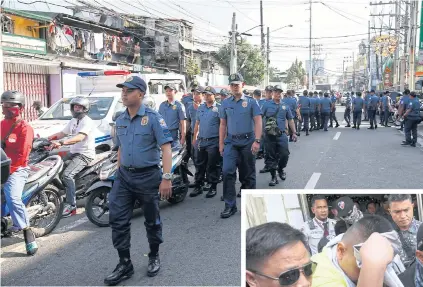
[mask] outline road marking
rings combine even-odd
[[[55,230],[53,230],[52,234],[62,233],[69,230],[74,228],[89,221],[89,219],[85,216],[65,226]]]
[[[321,173],[313,173],[306,186],[304,189],[314,189],[321,175]]]
[[[334,140],[338,140],[341,134],[341,132],[337,132],[333,139]]]

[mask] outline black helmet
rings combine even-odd
[[[22,106],[25,106],[25,98],[23,94],[18,91],[14,90],[8,90],[10,91],[5,91],[1,96],[1,103],[13,103],[18,104]]]
[[[78,118],[82,116],[83,115],[87,114],[90,108],[90,103],[87,97],[76,97],[71,100],[70,105],[71,111],[73,118]],[[74,109],[74,105],[79,105],[84,107],[83,112],[75,112]]]

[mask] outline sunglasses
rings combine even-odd
[[[278,278],[272,277],[261,273],[257,271],[249,270],[252,272],[260,276],[270,279],[274,280],[278,280],[280,285],[283,286],[287,286],[291,285],[295,283],[299,280],[301,271],[303,272],[306,277],[308,277],[312,275],[315,271],[318,264],[314,262],[310,262],[300,267],[295,268],[284,272],[280,274]]]

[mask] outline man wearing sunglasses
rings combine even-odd
[[[276,287],[280,286],[303,287],[310,287],[312,282],[312,275],[316,268],[316,264],[310,260],[310,254],[307,245],[305,236],[298,230],[285,223],[271,222],[248,229],[246,235],[246,282],[251,287]]]
[[[389,221],[382,217],[376,215],[362,218],[355,223],[343,234],[339,235],[328,243],[321,253],[316,254],[312,257],[312,261],[317,263],[317,268],[313,275],[313,286],[344,287],[354,287],[383,286],[384,276],[387,266],[394,259],[394,250],[390,241],[380,233],[392,232],[393,228]],[[356,258],[354,254],[354,246],[363,243],[359,251],[361,259],[361,268],[358,267]]]

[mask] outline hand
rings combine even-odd
[[[54,149],[58,148],[62,146],[59,142],[52,142],[49,148],[52,150],[53,149]]]
[[[297,137],[296,132],[293,132],[292,137],[293,142],[296,142],[297,141]]]
[[[192,145],[195,147],[197,143],[197,141],[195,138],[192,142]]]
[[[171,180],[169,180],[163,179],[159,187],[159,191],[161,199],[164,200],[168,200],[172,195],[172,184]]]
[[[224,150],[224,145],[222,144],[220,145],[219,146],[219,151],[221,156],[223,156]]]
[[[255,142],[252,144],[252,148],[251,149],[253,154],[256,155],[258,152],[260,148],[260,143]]]
[[[363,263],[365,262],[371,266],[380,267],[386,267],[393,259],[394,255],[394,251],[392,246],[390,242],[384,237],[378,233],[373,233],[363,244],[360,249],[360,254]]]
[[[185,137],[182,137],[180,140],[181,145],[183,146],[185,143]]]

